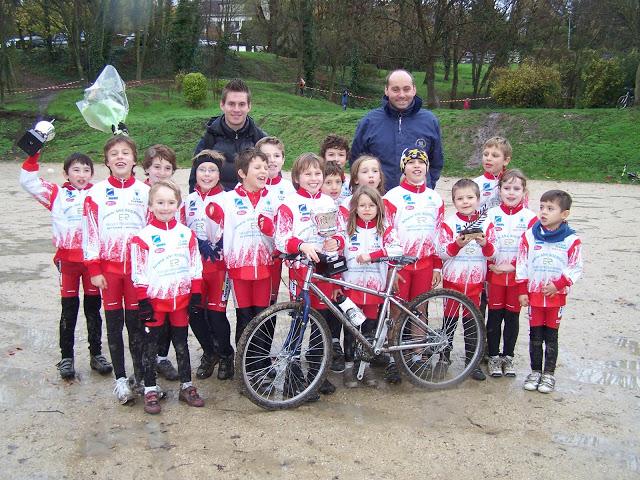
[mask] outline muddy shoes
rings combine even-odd
[[[174,381],[179,379],[179,373],[173,365],[169,359],[164,359],[157,362],[156,373],[169,381]],[[210,372],[213,373],[213,371]]]
[[[124,405],[131,400],[136,399],[136,394],[132,391],[130,386],[129,381],[125,376],[120,378],[116,379],[115,386],[113,392],[116,397],[120,403]]]
[[[197,392],[196,388],[192,386],[188,386],[188,387],[180,389],[179,400],[184,402],[191,406],[196,407],[200,407],[204,406],[204,402]]]
[[[144,412],[151,414],[157,414],[161,412],[161,407],[159,403],[159,398],[158,391],[152,390],[144,395]]]
[[[66,379],[71,379],[75,377],[74,362],[73,358],[63,358],[56,366],[60,373],[61,378]]]
[[[112,365],[106,359],[103,355],[99,354],[100,355],[92,355],[90,358],[90,369],[94,370],[103,375],[112,372]]]
[[[200,365],[197,370],[196,374],[197,378],[204,379],[211,377],[213,373],[215,367],[219,360],[217,353],[209,354],[205,353],[201,356]]]
[[[220,380],[232,379],[234,375],[234,355],[233,353],[226,357],[222,356],[220,358],[220,364],[218,370],[217,378]]]

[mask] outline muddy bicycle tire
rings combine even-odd
[[[274,410],[294,408],[307,401],[310,396],[317,391],[326,378],[332,354],[332,341],[329,328],[325,320],[317,310],[309,307],[308,322],[300,346],[294,351],[295,340],[299,337],[303,307],[301,303],[287,302],[273,305],[260,313],[246,327],[238,343],[235,364],[238,387],[253,403],[265,409]]]
[[[483,317],[474,303],[466,296],[456,291],[447,289],[436,289],[421,294],[409,303],[409,308],[420,320],[428,325],[432,330],[426,330],[408,314],[402,313],[393,326],[392,345],[407,345],[430,342],[430,347],[411,348],[392,352],[399,371],[415,385],[430,390],[440,390],[450,388],[458,384],[468,377],[481,361],[484,348],[485,330]]]

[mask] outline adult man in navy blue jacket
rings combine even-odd
[[[358,124],[351,149],[350,164],[363,154],[369,154],[378,158],[381,163],[387,191],[399,184],[401,174],[400,163],[402,152],[407,148],[419,147],[427,152],[429,157],[429,171],[427,175],[427,186],[433,189],[440,176],[444,161],[441,133],[439,122],[432,112],[422,109],[423,100],[416,95],[416,88],[413,77],[408,71],[400,69],[390,72],[386,79],[385,94],[382,98],[382,106],[367,113]]]

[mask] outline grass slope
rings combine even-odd
[[[637,111],[608,109],[592,110],[456,110],[440,109],[435,112],[441,122],[446,160],[443,175],[458,176],[474,176],[481,171],[480,157],[482,144],[489,136],[502,135],[509,138],[514,147],[512,166],[521,167],[530,178],[602,182],[607,174],[618,175],[626,163],[636,170],[640,165],[640,115]],[[343,134],[351,141],[358,122],[367,110],[342,110],[339,106],[322,100],[295,97],[289,84],[249,81],[253,96],[253,107],[251,114],[260,126],[270,134],[279,136],[285,143],[287,160],[285,168],[289,167],[297,155],[305,151],[317,151],[322,138],[331,133]],[[164,143],[175,149],[179,158],[186,165],[209,117],[219,113],[219,102],[210,97],[204,110],[196,110],[186,107],[180,95],[169,93],[168,85],[148,85],[127,90],[130,107],[127,123],[140,148],[140,156],[151,144]],[[87,126],[75,105],[84,93],[80,90],[61,90],[44,111],[43,117],[56,118],[56,138],[44,148],[43,160],[60,162],[73,151],[84,151],[98,161],[108,135],[94,130]],[[33,125],[42,99],[24,97],[0,112],[0,155],[6,160],[25,158],[15,144],[22,133]]]

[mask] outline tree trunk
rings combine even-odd
[[[427,58],[426,67],[425,79],[424,81],[427,86],[427,105],[429,109],[434,109],[439,108],[439,100],[436,93],[435,86],[435,58],[431,56]]]
[[[335,85],[336,69],[337,68],[336,63],[335,57],[332,57],[331,64],[331,75],[330,79],[329,96],[328,98],[329,102],[333,102],[333,98]]]
[[[635,84],[635,92],[634,90],[635,98],[635,107],[640,110],[640,100],[638,97],[638,95],[640,91],[640,62],[636,71]]]
[[[454,46],[452,60],[453,80],[452,78],[451,94],[450,99],[451,97],[452,102],[450,102],[450,109],[455,109],[455,103],[457,103],[452,100],[456,100],[457,96],[458,76],[458,48]]]

